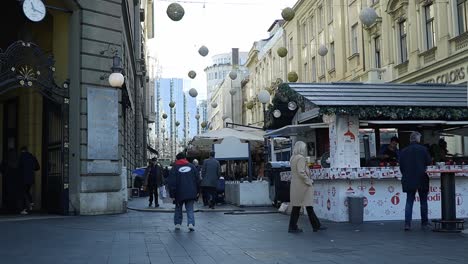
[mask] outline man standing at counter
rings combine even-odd
[[[407,193],[407,196],[405,210],[405,224],[404,231],[410,231],[411,227],[413,204],[414,203],[416,191],[418,192],[420,198],[421,226],[424,230],[431,226],[428,220],[428,205],[427,200],[429,189],[429,178],[426,172],[426,167],[431,164],[431,157],[426,147],[420,145],[421,135],[419,132],[412,132],[410,136],[410,145],[403,149],[400,154],[400,169],[402,174],[402,178],[401,180],[403,192]]]

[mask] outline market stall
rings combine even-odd
[[[312,178],[314,182],[314,208],[319,217],[335,221],[348,221],[348,197],[364,196],[364,221],[389,220],[403,220],[406,195],[402,192],[400,180],[401,175],[397,162],[390,163],[379,158],[379,149],[388,137],[384,133],[393,133],[400,138],[400,148],[409,144],[409,131],[420,131],[423,135],[424,143],[433,144],[442,136],[454,131],[464,131],[468,124],[467,88],[463,85],[346,83],[316,84],[283,84],[276,93],[272,110],[285,101],[280,98],[292,100],[300,106],[289,132],[281,133],[280,129],[269,132],[266,136],[289,136],[294,141],[301,140],[311,146],[309,158]],[[462,163],[468,155],[466,146],[461,146],[461,156],[457,165],[446,165],[453,167],[436,168],[455,170],[456,186],[451,198],[455,202],[456,218],[468,218],[468,168]],[[440,175],[431,167],[429,202],[429,218],[442,218],[441,204],[442,197],[449,194],[441,190]],[[413,216],[416,220],[420,216],[418,198],[415,202]],[[289,172],[281,172],[282,180],[288,180]],[[327,123],[325,130],[316,124]],[[310,129],[304,131],[305,124],[310,124]]]

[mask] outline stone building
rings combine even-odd
[[[26,1],[6,0],[1,12],[2,32],[0,39],[0,83],[1,153],[3,161],[14,157],[21,146],[26,146],[39,160],[41,168],[36,174],[34,187],[32,191],[35,204],[33,210],[65,214],[101,214],[126,212],[127,198],[127,176],[129,171],[146,163],[147,125],[150,121],[145,102],[147,88],[145,39],[152,37],[152,13],[153,1],[123,0],[60,0]],[[2,208],[15,210],[7,207],[11,201],[11,175],[1,174]],[[121,72],[125,78],[123,84],[116,87],[110,87],[109,77],[112,72]]]

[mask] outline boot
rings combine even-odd
[[[321,226],[321,225],[320,221],[316,215],[312,206],[307,206],[306,209],[309,220],[313,228],[313,231],[316,232],[319,230],[325,230],[328,228]]]
[[[293,233],[298,233],[302,232],[302,229],[298,228],[297,223],[299,218],[300,212],[301,207],[299,207],[293,206],[292,209],[290,217],[290,220],[288,232]]]

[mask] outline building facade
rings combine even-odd
[[[53,213],[90,215],[126,212],[128,171],[146,164],[147,124],[149,120],[145,105],[147,79],[144,40],[152,37],[152,20],[148,18],[154,2],[131,0],[116,1],[90,0],[44,0],[46,15],[35,23],[24,15],[21,1],[7,0],[2,12],[2,34],[0,38],[1,90],[0,96],[2,125],[2,159],[6,160],[15,156],[21,146],[25,146],[38,158],[42,169],[36,173],[33,190],[34,210]],[[1,175],[2,207],[8,209],[11,198],[11,175]],[[113,71],[120,71],[116,59],[120,57],[124,82],[121,87],[110,87],[108,78]]]

